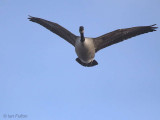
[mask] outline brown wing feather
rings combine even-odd
[[[33,22],[35,22],[41,25],[49,30],[54,33],[61,37],[70,43],[74,46],[75,45],[75,41],[77,36],[72,33],[63,27],[56,23],[45,20],[40,18],[35,17],[31,17],[31,15],[28,19]]]
[[[99,50],[111,45],[115,44],[122,41],[135,36],[146,33],[156,31],[156,28],[159,28],[157,27],[152,27],[157,24],[153,24],[155,25],[147,26],[142,26],[129,28],[123,29],[119,29],[103,35],[99,37],[95,38],[94,37],[94,41],[96,52]]]

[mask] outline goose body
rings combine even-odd
[[[82,43],[80,37],[78,37],[75,44],[75,50],[78,57],[82,62],[87,64],[88,63],[92,62],[94,60],[95,54],[94,44],[92,39],[90,38],[85,38],[85,41],[83,42]]]
[[[56,34],[71,44],[75,47],[75,51],[78,57],[76,60],[78,63],[84,66],[90,67],[93,66],[98,65],[98,62],[94,59],[95,55],[95,53],[104,48],[109,46],[120,42],[135,36],[146,33],[156,31],[156,29],[159,27],[155,27],[156,24],[148,26],[142,26],[127,28],[123,29],[119,29],[103,35],[95,38],[84,37],[84,27],[82,26],[81,25],[79,29],[80,35],[81,36],[77,36],[72,33],[63,27],[56,23],[45,20],[40,18],[29,16],[29,18],[28,19],[33,22],[35,22],[41,25],[46,28],[52,32]]]

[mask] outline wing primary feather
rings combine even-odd
[[[31,21],[39,24],[46,28],[52,32],[56,34],[70,43],[74,46],[75,45],[75,41],[77,37],[77,36],[72,33],[63,27],[56,23],[52,22],[49,21],[41,18],[33,17],[29,15],[29,18],[27,18]]]
[[[132,37],[134,37],[138,35],[150,32],[157,31],[155,30],[159,27],[155,27],[156,24],[152,24],[154,25],[146,26],[141,26],[129,28],[121,29],[116,30],[109,33],[103,35],[96,38],[93,38],[95,46],[96,53],[98,50],[99,52],[99,50],[111,45],[118,43],[124,40],[128,39]]]

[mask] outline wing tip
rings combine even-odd
[[[36,18],[30,15],[28,15],[28,18],[30,22],[31,20],[33,23],[35,19]]]
[[[31,22],[31,20],[33,17],[29,15],[28,14],[28,18]]]
[[[154,26],[158,24],[152,24],[154,25],[150,25],[151,30],[153,31],[157,31],[158,30],[155,30],[159,28]]]
[[[28,19],[34,18],[30,15],[28,15]]]

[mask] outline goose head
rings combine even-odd
[[[82,26],[80,26],[79,29],[80,34],[84,33],[84,27]]]
[[[85,41],[84,34],[84,28],[85,27],[81,26],[80,25],[79,30],[81,38],[81,42],[84,42]]]

